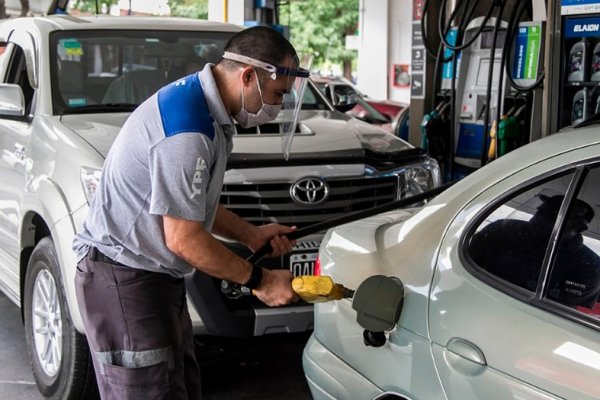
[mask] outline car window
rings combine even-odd
[[[468,254],[478,267],[490,274],[506,282],[533,293],[535,292],[553,228],[563,199],[574,173],[572,172],[538,184],[508,199],[491,211],[477,228],[468,242]]]
[[[599,301],[600,283],[600,168],[596,167],[587,174],[576,198],[570,204],[562,230],[559,236],[556,254],[551,266],[546,294],[547,298],[576,309],[583,313],[591,315],[600,320],[600,305]]]
[[[8,43],[0,43],[0,77],[2,80],[2,82],[4,82],[4,78],[6,75],[6,73],[10,59],[10,55],[12,54],[12,44]]]
[[[34,91],[30,83],[24,51],[21,47],[15,44],[11,44],[7,49],[7,59],[5,60],[7,67],[4,82],[9,83],[16,84],[20,86],[23,92],[25,104],[25,115],[29,115],[32,106]],[[8,50],[12,47],[12,52]]]
[[[325,109],[327,108],[324,102],[321,97],[317,95],[313,86],[313,85],[308,84],[304,92],[303,99],[302,109],[308,110]]]

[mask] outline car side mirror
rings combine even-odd
[[[328,85],[326,89],[327,96],[331,101],[335,109],[341,112],[346,112],[351,110],[357,105],[358,101],[358,94],[351,86],[343,84],[338,84],[334,85]]]
[[[386,343],[384,331],[393,329],[400,317],[403,304],[404,291],[402,283],[399,278],[380,275],[376,275],[368,278],[358,287],[353,298],[352,307],[357,311],[357,321],[359,325],[365,329],[364,335],[365,344],[369,346],[379,347]]]
[[[19,85],[2,83],[4,84],[0,84],[0,116],[5,116],[22,117],[25,113],[25,104],[24,95],[22,89]]]

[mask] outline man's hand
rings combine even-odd
[[[277,257],[290,252],[296,243],[296,240],[289,240],[285,235],[295,231],[296,227],[290,227],[278,224],[270,224],[257,227],[252,237],[247,238],[247,246],[254,252],[261,248],[264,244],[269,243],[273,249],[266,257]]]
[[[264,303],[272,307],[277,306],[281,306],[293,302],[298,301],[299,298],[293,290],[291,283],[293,279],[293,274],[288,270],[273,270],[263,269],[263,278],[259,287],[254,290],[256,297]]]

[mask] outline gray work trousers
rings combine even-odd
[[[102,400],[125,399],[201,399],[200,371],[195,356],[191,322],[187,307],[184,281],[161,273],[146,271],[108,262],[103,258],[87,256],[78,265],[75,279],[77,299],[86,330],[86,334],[93,360],[99,390]]]

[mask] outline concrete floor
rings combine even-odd
[[[289,400],[307,400],[311,398],[301,367],[301,356],[304,345],[308,339],[308,333],[299,335],[273,335],[245,340],[216,341],[210,338],[197,337],[198,358],[201,365],[204,396],[204,400]],[[15,400],[39,400],[43,399],[36,387],[32,374],[24,338],[24,333],[19,308],[0,292],[0,398]]]
[[[24,337],[24,329],[21,320],[20,312],[19,308],[0,292],[0,391],[3,399],[26,400],[34,400],[43,399],[37,388],[33,379]]]

